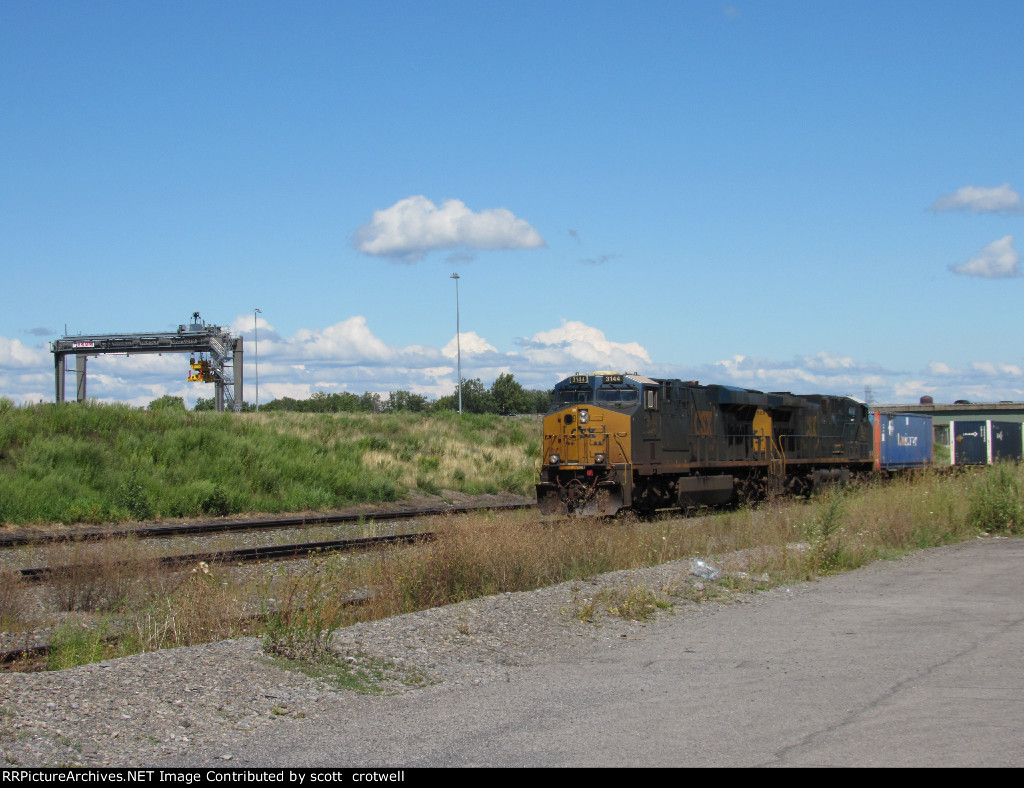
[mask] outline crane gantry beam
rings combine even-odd
[[[127,333],[65,336],[52,342],[55,365],[55,379],[56,399],[58,403],[65,401],[65,357],[72,355],[76,357],[76,399],[80,402],[86,400],[86,359],[90,356],[97,357],[104,354],[122,354],[204,353],[210,355],[210,368],[215,386],[216,410],[222,411],[227,407],[236,411],[241,410],[243,399],[243,341],[241,337],[234,337],[226,328],[204,324],[194,312],[192,324],[181,324],[176,332]]]

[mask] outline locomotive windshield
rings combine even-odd
[[[640,401],[640,390],[624,383],[622,375],[605,375],[602,382],[601,378],[580,375],[574,376],[570,384],[563,387],[556,387],[554,402],[555,407],[577,404],[594,403],[613,405],[634,405]]]
[[[557,404],[587,403],[592,401],[592,397],[593,391],[589,388],[584,389],[564,389],[557,392],[556,401]]]
[[[638,401],[639,393],[636,389],[629,388],[615,389],[602,388],[597,391],[597,402],[622,403],[634,403]]]

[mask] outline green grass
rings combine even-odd
[[[418,491],[436,495],[445,489],[470,494],[507,492],[529,494],[536,478],[536,445],[527,438],[537,425],[525,426],[518,420],[486,415],[428,414],[244,414],[136,409],[119,405],[65,403],[5,408],[0,415],[0,523],[9,525],[120,522],[176,517],[220,516],[246,512],[284,512],[338,508],[349,504],[391,502]]]
[[[401,689],[428,686],[432,681],[422,672],[385,658],[368,656],[357,652],[350,654],[331,652],[301,659],[276,657],[275,661],[282,667],[296,671],[320,680],[336,688],[369,695],[396,695]],[[282,710],[274,713],[286,713]]]
[[[367,664],[359,654],[340,655],[330,646],[334,631],[350,624],[499,593],[520,591],[696,556],[710,559],[725,572],[720,582],[693,581],[681,567],[678,578],[660,591],[632,584],[573,599],[573,616],[589,621],[599,614],[641,621],[676,603],[734,599],[736,593],[852,569],[872,561],[987,534],[1024,534],[1024,469],[1004,464],[951,475],[935,472],[898,480],[830,490],[808,501],[791,500],[697,517],[542,520],[532,511],[445,517],[433,528],[436,539],[408,547],[395,547],[354,560],[344,554],[315,559],[298,567],[276,565],[255,576],[203,565],[176,572],[155,571],[146,544],[130,539],[100,545],[74,542],[50,594],[47,615],[67,626],[58,630],[54,668],[114,656],[259,632],[273,658],[308,665],[339,685],[392,688],[403,681],[392,666]],[[141,417],[130,409],[82,407],[81,422],[64,413],[55,416],[43,406],[35,421],[56,418],[65,432],[32,436],[33,419],[6,421],[16,410],[3,412],[6,434],[28,435],[22,443],[8,441],[0,458],[4,471],[23,466],[19,479],[47,478],[47,470],[64,462],[54,446],[71,446],[87,432],[93,444],[78,456],[104,457],[121,444],[145,459],[137,468],[108,465],[113,481],[92,473],[85,500],[103,506],[102,490],[109,490],[115,507],[148,506],[158,515],[175,495],[186,495],[194,506],[221,507],[242,494],[226,475],[199,462],[185,469],[158,458],[212,455],[241,473],[243,487],[275,487],[283,500],[302,471],[313,477],[318,496],[331,501],[347,467],[387,476],[396,486],[446,484],[462,474],[463,483],[484,485],[486,475],[519,473],[510,450],[520,426],[496,417],[405,417],[275,415],[271,418],[181,414],[174,421],[164,412]],[[0,616],[11,629],[29,628],[21,583],[9,573],[0,575]],[[358,606],[348,604],[354,590],[374,589],[374,600]],[[132,434],[111,429],[106,420],[116,416],[135,426]],[[404,462],[380,448],[385,443],[410,457]],[[152,435],[138,425],[163,425],[164,436]],[[252,619],[254,612],[267,614],[266,624]],[[318,458],[303,465],[304,453]]]

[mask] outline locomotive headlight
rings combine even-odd
[[[549,464],[554,465],[559,464],[560,460],[560,456],[557,454],[551,454],[549,458]]]
[[[589,419],[589,412],[585,409],[581,409],[578,414],[579,421],[582,425],[588,423]]]
[[[603,453],[598,453],[594,455],[594,460],[596,464],[604,464],[606,461],[606,455]]]

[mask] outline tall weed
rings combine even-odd
[[[50,574],[46,581],[45,596],[53,607],[60,611],[73,612],[110,611],[121,608],[135,596],[141,579],[156,575],[156,560],[151,548],[132,538],[125,538],[100,542],[72,540],[51,545],[45,552]]]
[[[264,650],[286,659],[310,662],[322,661],[330,656],[330,640],[335,630],[345,621],[350,619],[350,603],[344,587],[337,584],[329,572],[321,571],[321,561],[315,561],[304,571],[288,570],[274,585],[275,597],[264,600],[265,630]]]
[[[974,527],[982,531],[992,531],[1001,533],[1016,534],[1024,533],[1024,503],[1021,496],[1021,466],[1005,463],[1000,463],[985,469],[975,480],[969,491],[969,504],[968,521]]]
[[[201,563],[187,572],[164,573],[161,582],[149,588],[150,594],[141,595],[136,604],[124,613],[124,649],[136,652],[189,645],[232,637],[251,629],[251,621],[246,614],[245,591],[221,579],[216,567]]]
[[[25,589],[20,577],[17,572],[4,568],[0,568],[0,628],[11,628],[16,624],[23,621],[27,607]]]

